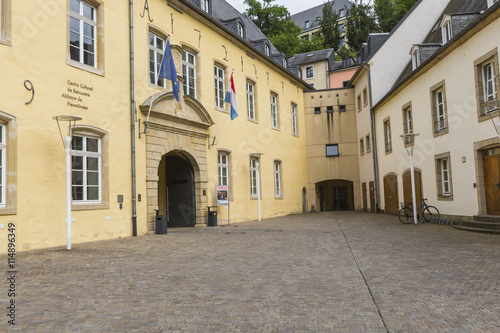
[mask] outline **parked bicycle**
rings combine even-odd
[[[430,222],[432,218],[439,218],[440,216],[439,210],[434,206],[427,205],[427,198],[421,199],[422,203],[417,209],[417,221]],[[410,202],[403,206],[399,211],[399,219],[402,223],[406,224],[410,224],[414,222],[413,211],[413,204]]]

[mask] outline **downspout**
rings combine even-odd
[[[371,128],[372,136],[371,134],[372,145],[373,159],[374,179],[374,183],[375,189],[374,187],[375,197],[375,208],[377,213],[380,213],[380,202],[379,183],[378,160],[378,156],[376,140],[375,114],[373,108],[372,94],[371,73],[370,68],[363,64],[363,66],[368,72],[369,101],[370,112]]]
[[[131,108],[130,112],[131,128],[131,150],[132,192],[132,227],[133,237],[137,236],[137,218],[136,195],[136,174],[135,151],[135,100],[134,89],[135,91],[134,82],[134,42],[133,19],[133,0],[130,0],[130,19],[129,17],[130,23],[130,88]]]

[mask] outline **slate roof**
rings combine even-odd
[[[319,5],[301,12],[291,15],[290,19],[296,23],[302,30],[303,32],[314,29],[319,27],[318,21],[316,21],[318,17],[321,18],[323,14],[322,13],[323,8],[324,4]],[[334,10],[338,12],[341,9],[345,9],[345,7],[350,8],[352,3],[348,0],[335,0],[333,7]],[[305,22],[308,21],[312,24],[309,28],[305,28]]]
[[[454,16],[461,15],[469,15],[471,21],[473,17],[478,16],[487,9],[487,0],[451,0],[429,33],[424,40],[422,44],[442,44],[442,35],[440,27],[439,27],[444,15]],[[402,80],[413,72],[411,60],[404,69],[395,84],[395,85],[399,84]],[[453,29],[453,35],[456,35],[458,32]]]
[[[323,60],[333,60],[334,52],[333,48],[329,48],[331,49],[327,49],[316,51],[303,53],[294,55],[293,57],[289,59],[289,66],[296,66],[311,63],[317,62]]]

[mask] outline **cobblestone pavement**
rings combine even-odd
[[[290,216],[223,227],[187,229],[169,229],[168,235],[152,235],[75,245],[71,251],[59,248],[17,254],[16,299],[16,327],[7,324],[8,280],[0,284],[0,301],[4,314],[0,316],[0,331],[31,332],[500,332],[500,236],[461,231],[445,226],[429,224],[403,225],[393,216],[354,212],[336,213],[331,212]],[[7,267],[7,258],[4,254],[0,259],[0,267]]]

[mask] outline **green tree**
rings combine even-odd
[[[319,21],[320,27],[319,33],[323,36],[325,48],[332,48],[337,51],[342,37],[342,33],[339,28],[339,23],[340,15],[333,8],[335,1],[329,1],[324,4],[322,11],[322,17]]]
[[[324,42],[322,36],[319,34],[314,35],[311,39],[305,38],[303,39],[298,36],[301,32],[301,28],[292,21],[288,19],[285,23],[285,29],[279,33],[273,36],[268,37],[271,42],[277,49],[280,53],[285,53],[288,58],[292,57],[294,54],[314,51],[323,49]]]
[[[361,0],[358,1],[353,1],[351,7],[346,9],[347,23],[346,29],[347,43],[352,51],[359,51],[363,44],[367,40],[369,33],[376,32],[378,31],[375,17],[372,7],[368,4],[363,4]]]
[[[275,5],[271,4],[276,0],[263,0],[262,3],[257,0],[244,0],[244,3],[248,5],[249,7],[246,12],[249,17],[260,29],[268,37],[276,35],[284,31],[289,16],[289,12],[285,6]]]
[[[380,31],[385,32],[390,32],[392,29],[398,22],[395,14],[396,8],[394,0],[374,0],[374,11],[377,18],[378,27]]]
[[[374,10],[377,20],[380,31],[386,32],[390,32],[397,24],[415,4],[417,0],[374,0]]]

